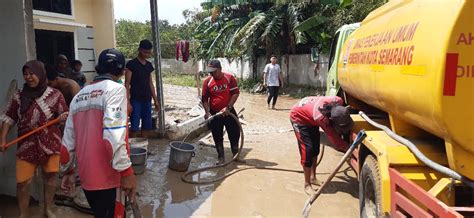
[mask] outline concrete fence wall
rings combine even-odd
[[[163,74],[164,73],[176,73],[191,74],[195,74],[199,69],[198,64],[199,66],[199,62],[194,63],[193,60],[189,60],[188,62],[184,63],[183,61],[174,59],[162,59],[161,65]]]
[[[328,72],[328,57],[325,55],[321,56],[319,65],[317,70],[315,68],[317,64],[313,63],[311,59],[310,55],[290,55],[289,58],[289,65],[282,66],[284,72],[288,72],[287,78],[290,84],[305,85],[309,85],[315,87],[326,87],[326,80]]]
[[[318,69],[315,70],[316,64],[311,61],[311,54],[303,54],[301,55],[289,55],[287,60],[286,56],[279,57],[279,63],[282,69],[283,75],[285,82],[294,85],[307,85],[315,87],[326,87],[326,80],[328,72],[328,55],[321,55]],[[219,58],[223,69],[223,71],[235,74],[240,79],[247,79],[251,77],[253,67],[251,61],[248,59],[237,59],[230,61],[224,58]],[[262,79],[263,75],[262,75],[265,65],[270,62],[263,57],[258,59],[257,66],[258,78]],[[205,65],[200,61],[198,65],[198,70],[202,71]]]

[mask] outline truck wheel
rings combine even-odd
[[[360,217],[364,218],[377,217],[382,217],[381,208],[382,208],[381,201],[381,180],[379,172],[379,168],[376,159],[372,155],[366,156],[366,158],[361,171],[359,183],[359,191],[360,213]]]

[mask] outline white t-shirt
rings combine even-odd
[[[266,65],[264,69],[264,73],[266,74],[267,86],[280,86],[279,77],[281,70],[279,63],[274,65],[270,63]]]

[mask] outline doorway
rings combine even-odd
[[[36,51],[37,59],[48,65],[48,64],[54,66],[55,64],[55,59],[57,55],[61,54],[65,55],[68,59],[70,63],[75,59],[74,36],[74,32],[67,32],[44,30],[40,30],[36,29],[35,33]]]

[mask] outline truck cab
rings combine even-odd
[[[329,61],[329,67],[327,81],[327,85],[326,96],[334,96],[338,95],[340,89],[340,85],[337,78],[338,66],[337,61],[340,55],[342,46],[352,32],[354,32],[360,25],[360,23],[355,23],[353,24],[345,25],[339,28],[336,32],[331,43]]]

